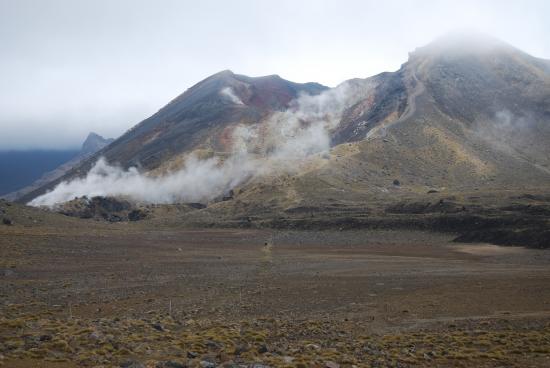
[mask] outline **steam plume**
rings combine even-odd
[[[328,151],[330,147],[330,131],[338,125],[342,112],[360,96],[346,83],[316,96],[302,95],[293,102],[287,111],[274,113],[267,121],[252,125],[239,125],[233,132],[233,153],[223,162],[217,157],[201,160],[191,155],[186,161],[184,168],[161,177],[153,177],[140,173],[135,167],[127,170],[108,164],[103,158],[99,160],[85,177],[61,183],[53,190],[33,200],[29,205],[40,206],[52,206],[82,196],[124,196],[140,202],[159,203],[192,202],[209,200],[254,177],[268,174],[276,168],[277,172],[295,170],[299,163],[313,155]],[[219,92],[229,97],[234,95],[233,91],[226,89]]]
[[[232,88],[228,87],[224,87],[220,92],[220,94],[224,97],[228,99],[235,104],[240,105],[244,105],[244,104],[240,98],[233,92]]]

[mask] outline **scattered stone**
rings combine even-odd
[[[225,194],[222,198],[222,201],[228,201],[233,199],[234,197],[234,192],[235,191],[231,190],[229,192]]]
[[[92,340],[100,340],[101,336],[100,335],[97,331],[93,331],[95,332],[90,333],[89,338]]]
[[[262,344],[257,350],[257,351],[259,354],[263,354],[268,352],[268,349],[266,345],[264,344]]]
[[[221,364],[221,367],[226,368],[242,368],[242,366],[232,361],[228,361]]]
[[[163,362],[159,362],[156,364],[156,368],[187,368],[187,365],[174,361],[161,361]]]
[[[43,335],[42,334],[39,338],[39,341],[43,342],[47,341],[51,341],[52,340],[52,336],[47,334]]]
[[[340,368],[340,365],[337,363],[332,361],[328,361],[326,362],[325,363],[325,368]]]
[[[270,368],[269,366],[261,363],[253,363],[248,365],[248,368]]]
[[[163,332],[164,330],[163,326],[159,323],[154,323],[153,322],[152,327],[158,331]]]
[[[245,352],[247,352],[249,350],[247,346],[245,345],[237,345],[235,348],[234,355],[238,356]]]
[[[120,367],[123,368],[146,368],[145,365],[140,362],[136,360],[127,360],[120,364]]]
[[[128,213],[128,217],[129,221],[138,221],[143,219],[146,218],[147,214],[143,211],[139,209],[134,209]]]
[[[223,348],[223,345],[220,343],[210,340],[209,339],[206,343],[206,345],[209,349],[214,350],[219,350]]]
[[[187,352],[187,357],[190,359],[194,359],[198,357],[198,353],[194,352]]]
[[[393,182],[393,185],[398,186],[400,186],[400,181],[397,179],[396,178]]]
[[[322,348],[319,345],[315,344],[310,344],[306,345],[307,348],[313,350],[319,350]]]
[[[215,368],[216,366],[216,364],[212,362],[204,360],[202,361],[200,361],[199,366],[203,368]]]

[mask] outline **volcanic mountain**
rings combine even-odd
[[[54,188],[58,183],[84,176],[101,156],[108,162],[127,168],[134,166],[151,177],[159,177],[185,166],[191,153],[199,159],[218,158],[221,166],[238,152],[253,156],[255,167],[262,166],[261,175],[248,174],[244,179],[230,182],[231,200],[215,203],[203,212],[230,214],[235,217],[263,215],[270,213],[312,213],[319,209],[344,211],[360,208],[367,214],[367,207],[379,204],[386,210],[390,204],[432,193],[443,193],[448,197],[474,198],[473,192],[523,191],[546,192],[550,187],[550,61],[533,57],[501,41],[482,35],[450,34],[412,52],[397,72],[387,72],[365,79],[353,79],[331,89],[316,83],[299,84],[287,81],[276,75],[254,78],[223,71],[200,82],[172,101],[152,116],[135,126],[99,153],[94,155],[61,177],[26,195],[20,200],[27,202]],[[281,151],[292,152],[283,158],[298,157],[298,163],[280,170],[281,162],[268,159]],[[325,132],[329,143],[326,150],[318,143],[324,139]],[[212,193],[205,201],[228,193]]]

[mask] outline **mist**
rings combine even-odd
[[[235,128],[232,135],[233,146],[231,155],[223,160],[217,157],[201,159],[192,154],[188,155],[183,168],[159,177],[155,177],[140,172],[134,167],[125,170],[115,165],[111,165],[103,158],[99,159],[85,177],[61,183],[51,191],[34,199],[29,204],[35,206],[47,206],[52,207],[77,197],[110,196],[124,197],[138,202],[151,203],[205,202],[227,193],[233,188],[249,180],[267,175],[274,171],[290,173],[297,170],[304,161],[329,151],[331,142],[329,133],[339,124],[343,110],[370,91],[366,89],[359,91],[348,83],[344,84],[315,96],[303,94],[293,101],[286,111],[275,113],[265,121],[250,125],[240,125]],[[224,88],[219,92],[236,104],[244,104],[230,89]]]

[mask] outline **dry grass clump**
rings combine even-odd
[[[324,366],[326,362],[337,362],[342,367],[377,365],[416,365],[425,366],[457,364],[482,365],[486,362],[499,362],[504,365],[514,360],[550,356],[550,326],[533,329],[489,329],[489,325],[480,323],[477,329],[461,329],[456,326],[445,330],[387,334],[383,335],[355,334],[350,326],[334,321],[290,321],[270,319],[261,319],[228,324],[223,322],[203,320],[178,320],[155,312],[144,318],[107,318],[93,319],[52,317],[49,313],[27,315],[15,306],[8,306],[0,321],[0,354],[7,359],[26,359],[56,362],[72,361],[84,366],[117,364],[125,359],[136,357],[161,360],[179,359],[192,367],[198,365],[203,358],[219,362],[232,361],[245,363],[258,362],[276,367],[297,367]]]

